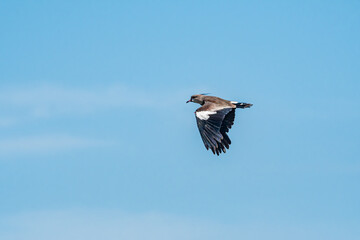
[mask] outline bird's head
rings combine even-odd
[[[201,94],[195,94],[197,95],[192,95],[190,99],[191,100],[189,100],[185,103],[192,102],[197,103],[203,105],[204,103],[204,98],[205,96]]]

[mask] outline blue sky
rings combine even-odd
[[[244,239],[357,239],[360,233],[360,194],[358,185],[360,178],[360,94],[360,2],[348,1],[99,1],[1,1],[0,6],[0,132],[0,238],[8,240],[87,239]],[[191,94],[208,92],[226,99],[254,103],[251,109],[237,111],[236,122],[229,135],[233,142],[227,154],[217,157],[205,149],[200,138],[193,113],[198,105],[185,103]]]

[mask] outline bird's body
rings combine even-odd
[[[232,126],[234,122],[235,116],[235,108],[248,108],[252,106],[252,104],[246,103],[242,103],[231,101],[225,100],[219,97],[209,96],[200,94],[196,95],[193,95],[188,102],[193,102],[203,105],[195,111],[198,128],[206,149],[211,149],[213,153],[218,155],[222,152],[225,153],[231,143],[231,141],[228,136],[227,133]]]

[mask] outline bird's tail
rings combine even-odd
[[[235,105],[236,105],[236,108],[242,108],[242,109],[246,108],[250,108],[253,104],[247,103],[231,102]]]

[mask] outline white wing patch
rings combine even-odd
[[[210,115],[215,114],[217,113],[214,111],[198,111],[200,112],[196,112],[196,117],[197,117],[201,120],[205,120],[209,119]]]
[[[230,102],[233,104],[235,104],[239,102],[233,101]]]

